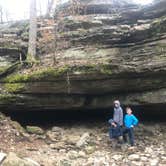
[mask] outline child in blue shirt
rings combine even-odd
[[[129,138],[129,139],[131,146],[134,146],[134,125],[135,127],[138,123],[138,119],[132,114],[132,111],[130,107],[128,107],[127,106],[126,111],[127,114],[125,115],[124,122],[125,127],[123,133],[123,138],[126,143],[127,141],[126,134],[128,134]]]

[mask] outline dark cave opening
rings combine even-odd
[[[112,118],[113,111],[113,107],[109,109],[91,110],[61,110],[57,111],[53,110],[37,111],[14,111],[2,112],[6,114],[5,115],[9,116],[12,120],[20,122],[23,126],[30,125],[36,125],[40,126],[47,127],[66,124],[72,124],[76,125],[77,124],[96,123],[103,123],[107,124],[108,119]],[[136,115],[140,122],[141,123],[156,123],[165,122],[165,118],[166,114],[164,108],[166,106],[156,105],[151,105],[149,106],[132,106],[133,114]],[[127,106],[122,106],[125,116],[125,107]]]

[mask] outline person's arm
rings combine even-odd
[[[115,120],[115,109],[113,109],[113,120]]]
[[[108,122],[110,125],[114,122],[113,119],[109,119]]]
[[[121,107],[119,115],[119,123],[122,127],[123,123],[123,111]]]
[[[124,121],[124,126],[126,123],[126,116],[125,114]]]
[[[133,114],[133,126],[136,126],[138,124],[138,120]]]
[[[110,125],[116,127],[116,125],[114,121],[112,120],[114,119],[110,119],[108,122]]]

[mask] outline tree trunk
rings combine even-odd
[[[0,7],[0,22],[2,25],[3,21],[3,10],[1,6]]]
[[[30,11],[30,23],[29,36],[29,40],[28,51],[27,60],[30,62],[32,62],[36,60],[36,48],[37,32],[37,13],[36,4],[36,0],[31,0]]]
[[[48,4],[47,9],[46,17],[49,17],[53,6],[54,5],[54,1],[56,0],[48,0]]]

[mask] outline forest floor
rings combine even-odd
[[[1,114],[0,119],[0,151],[9,155],[12,152],[16,154],[20,159],[27,158],[31,159],[34,163],[30,165],[35,166],[35,161],[38,165],[48,166],[108,166],[166,166],[166,122],[148,123],[140,124],[135,130],[136,145],[132,148],[127,144],[117,144],[109,139],[108,134],[108,127],[107,123],[103,122],[89,122],[84,123],[80,122],[74,123],[73,122],[62,124],[57,124],[56,126],[42,127],[33,126],[23,127],[17,122],[12,120],[8,117]],[[7,159],[3,160],[9,160],[8,155]]]

